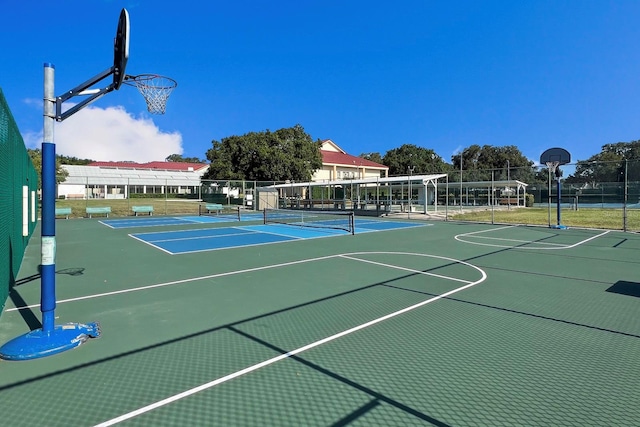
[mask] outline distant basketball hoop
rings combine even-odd
[[[540,158],[540,162],[548,167],[551,174],[555,175],[556,178],[560,178],[562,176],[560,171],[559,166],[570,163],[571,159],[570,153],[566,150],[561,148],[551,148],[544,151]]]
[[[128,85],[137,87],[139,91],[143,96],[147,105],[148,112],[152,114],[156,114],[160,115],[165,114],[167,101],[173,90],[177,85],[176,81],[168,77],[152,74],[142,74],[135,76],[126,76],[123,83]]]
[[[566,149],[556,147],[545,150],[541,155],[539,163],[544,164],[548,167],[549,173],[548,203],[549,209],[549,226],[553,228],[563,229],[567,227],[561,225],[561,184],[560,180],[562,173],[559,166],[570,163],[571,159],[570,153]],[[551,212],[550,208],[551,202],[551,174],[555,175],[555,177],[557,184],[557,225],[553,226],[551,224]]]

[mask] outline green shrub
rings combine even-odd
[[[533,194],[531,194],[527,193],[526,195],[525,193],[525,206],[528,207],[533,207],[534,205],[535,198]]]

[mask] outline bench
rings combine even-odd
[[[72,214],[72,209],[69,207],[63,207],[59,208],[55,208],[55,216],[65,216],[66,219],[68,219],[70,214]]]
[[[154,211],[153,206],[132,206],[131,208],[134,213],[135,216],[138,216],[139,213],[148,213],[150,217],[151,215],[152,217],[153,209]]]
[[[210,212],[214,211],[217,213],[218,213],[223,210],[223,208],[222,204],[213,203],[209,203],[205,205],[207,212],[208,213],[212,213]]]
[[[499,200],[499,204],[502,205],[518,205],[519,199],[517,198],[512,197],[510,198],[500,198]]]
[[[111,214],[111,208],[109,207],[87,207],[86,209],[86,213],[90,219],[91,218],[93,214],[106,214],[107,219],[109,215],[110,212]]]

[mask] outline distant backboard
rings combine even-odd
[[[571,162],[571,158],[570,153],[566,150],[562,148],[550,148],[543,152],[540,157],[540,163],[546,165],[557,162],[558,165],[562,165],[567,164]]]
[[[114,74],[113,81],[114,89],[119,89],[125,77],[125,70],[129,55],[129,38],[130,28],[129,15],[127,9],[122,9],[119,19],[116,35],[114,39]]]

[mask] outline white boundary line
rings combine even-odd
[[[104,297],[115,295],[141,291],[175,285],[192,282],[194,282],[239,274],[246,273],[298,264],[314,261],[334,258],[340,255],[331,255],[328,256],[302,260],[283,263],[247,269],[215,274],[185,279],[167,282],[144,286],[96,294],[88,295],[80,297],[65,299],[56,301],[56,304],[60,304]],[[29,305],[5,309],[5,312],[17,311],[24,308],[29,308],[40,307],[39,303]]]
[[[469,263],[451,258],[422,254],[398,252],[357,252],[355,253],[335,255],[330,257],[342,257],[358,261],[367,262],[371,261],[353,258],[352,255],[373,254],[387,254],[410,255],[436,258],[466,265],[475,269],[481,273],[480,279],[432,298],[351,328],[306,345],[251,366],[182,392],[98,424],[93,427],[106,427],[114,425],[177,401],[213,387],[301,353],[366,328],[434,302],[476,285],[487,279],[486,273],[481,269]],[[384,266],[385,264],[378,264]]]
[[[515,239],[502,238],[483,236],[478,236],[479,239],[487,240],[502,241],[509,242],[513,242],[517,244],[524,243],[534,243],[538,245],[549,246],[553,246],[565,248],[569,245],[565,244],[547,242],[535,241]]]
[[[347,255],[341,255],[341,257],[362,262],[368,263],[385,267],[406,271],[413,273],[446,279],[460,282],[468,284],[472,282],[466,280],[454,278],[454,277],[438,275],[439,274],[425,272],[418,270],[396,266],[394,265],[355,258]],[[431,256],[435,258],[440,258],[435,256]],[[462,263],[462,261],[456,261]]]
[[[173,216],[171,217],[137,217],[137,219],[110,219],[98,221],[102,224],[113,229],[135,228],[137,227],[141,228],[161,226],[180,225],[185,223],[190,224],[202,224],[205,222],[188,219],[186,218],[194,218],[194,216],[180,217]],[[130,224],[126,226],[118,226],[118,224]],[[112,226],[110,223],[113,223],[117,226]],[[140,222],[142,224],[136,224],[136,222]],[[105,222],[109,220],[109,223]]]
[[[174,253],[166,250],[165,249],[153,244],[153,243],[139,238],[136,236],[132,234],[128,234],[128,236],[139,241],[156,249],[158,249],[168,254],[173,255],[174,255]]]
[[[255,234],[249,231],[234,227],[230,227],[239,231],[234,233],[211,235],[195,236],[189,237],[171,238],[156,240],[149,241],[149,243],[159,243],[179,241],[199,240],[204,239],[217,239],[226,237],[230,237],[242,235],[248,235]],[[215,228],[211,230],[216,230]],[[133,237],[135,236],[129,235]]]
[[[493,244],[481,242],[476,242],[462,239],[465,237],[478,234],[516,227],[517,226],[505,226],[507,227],[502,227],[455,235],[454,239],[461,242],[476,245],[503,248],[508,248],[530,250],[554,250],[571,249],[602,236],[607,234],[612,230],[608,230],[573,244],[569,245],[558,244],[546,242],[526,241],[522,240],[501,238],[479,236],[479,238],[486,239],[509,241],[514,242],[514,245],[507,245]],[[540,246],[517,246],[524,243],[534,245],[542,245]]]
[[[399,252],[353,252],[351,253],[337,254],[294,261],[246,269],[208,275],[166,282],[115,291],[101,293],[72,298],[57,300],[55,304],[60,304],[111,296],[114,295],[131,293],[180,284],[212,279],[240,274],[272,269],[311,262],[331,259],[341,257],[346,257],[365,254],[381,254],[422,255],[422,254]],[[3,312],[12,312],[27,308],[33,308],[40,307],[40,304],[32,304],[24,306],[20,306],[12,308],[6,308]],[[430,255],[430,257],[454,261],[477,269],[477,267],[462,261]],[[362,262],[370,262],[372,261],[358,260]],[[395,268],[404,269],[401,267],[395,266]],[[450,278],[452,280],[458,280],[460,279]]]

